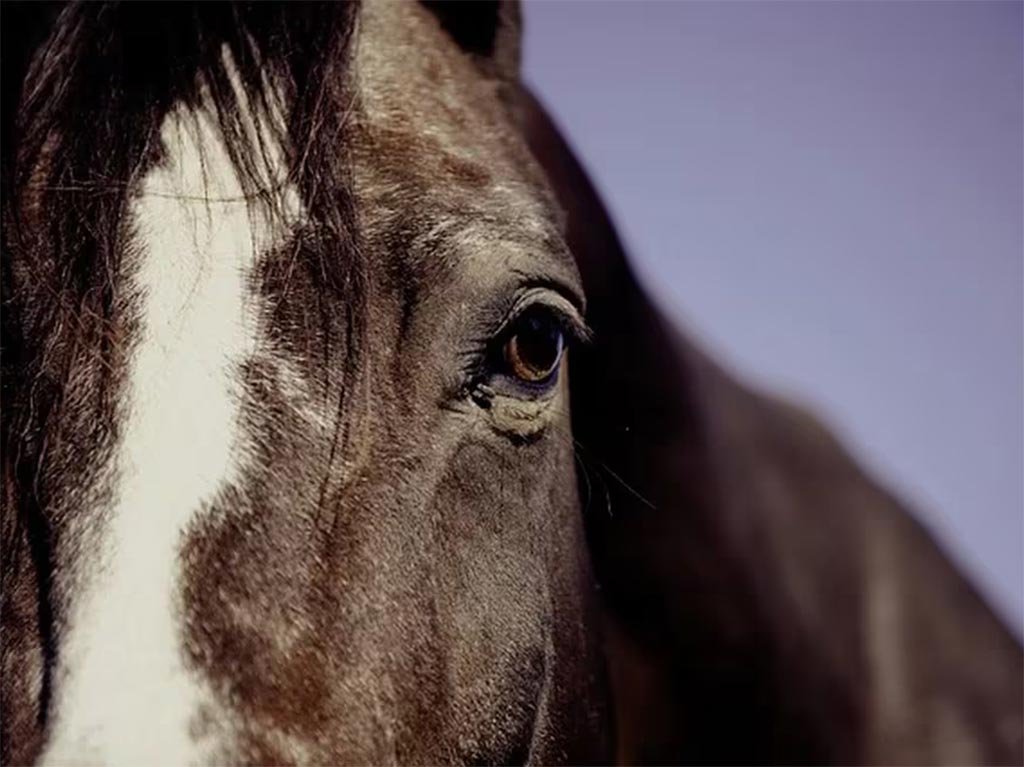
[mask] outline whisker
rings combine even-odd
[[[605,472],[635,498],[653,511],[657,511],[657,506],[628,482],[605,462],[593,456],[587,448],[572,433],[571,424],[567,425],[560,422],[552,424],[553,428],[563,430],[563,434],[568,436],[571,440],[575,451],[585,454],[586,458]],[[562,416],[563,421],[569,421],[569,415],[565,410],[554,409],[554,412]]]

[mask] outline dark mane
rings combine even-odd
[[[22,191],[47,142],[55,135],[58,145],[49,153],[47,185],[104,191],[129,182],[132,173],[138,171],[168,109],[175,103],[197,104],[201,84],[217,110],[220,132],[237,167],[251,182],[254,147],[242,128],[238,101],[224,64],[223,49],[230,50],[248,99],[260,107],[280,98],[291,109],[287,135],[272,137],[284,141],[295,179],[309,174],[316,162],[315,144],[341,128],[336,109],[345,81],[346,54],[354,23],[352,3],[174,3],[153,4],[121,3],[72,3],[61,7],[25,66],[6,60],[5,80],[5,102],[18,92],[13,135],[5,130],[5,169],[10,192]],[[40,35],[17,14],[5,31],[5,48],[11,37]]]
[[[346,189],[343,166],[337,159],[342,129],[347,51],[354,21],[351,3],[165,3],[72,3],[63,7],[16,82],[5,82],[5,104],[12,100],[8,91],[19,91],[13,124],[4,133],[4,199],[6,224],[15,225],[4,247],[17,247],[20,260],[27,255],[19,237],[30,223],[88,221],[88,232],[64,232],[47,250],[67,256],[72,248],[89,261],[96,256],[113,257],[125,199],[132,182],[157,157],[160,125],[174,104],[196,105],[202,97],[214,106],[220,134],[247,193],[259,194],[258,160],[272,139],[284,148],[290,180],[298,184],[310,208],[317,208],[325,189]],[[288,115],[288,126],[274,135],[253,137],[245,131],[245,115],[225,64],[224,50],[229,51],[247,100],[255,108]],[[351,206],[343,205],[334,227],[338,236],[351,236]],[[14,34],[32,35],[31,28],[19,31],[5,24],[5,45]],[[80,246],[87,240],[95,240],[96,253]]]
[[[111,320],[124,235],[123,216],[133,183],[160,155],[159,131],[166,115],[176,104],[197,105],[201,99],[213,106],[220,135],[248,198],[266,197],[259,170],[269,142],[281,145],[286,159],[288,180],[298,187],[322,244],[309,250],[332,261],[315,265],[330,289],[351,293],[353,348],[356,341],[362,280],[342,137],[349,98],[347,63],[356,10],[352,3],[85,3],[13,4],[4,8],[3,263],[3,310],[11,314],[4,323],[4,393],[10,405],[14,376],[35,375],[28,342],[78,316]],[[245,100],[252,108],[287,116],[287,125],[271,134],[254,136],[246,130],[246,113],[225,61],[229,51]],[[48,308],[22,299],[26,286],[42,284],[55,300]],[[117,336],[115,328],[101,327],[101,335]],[[19,327],[26,338],[9,337]]]

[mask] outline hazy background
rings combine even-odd
[[[525,74],[569,135],[602,192],[644,282],[669,311],[735,369],[811,402],[844,437],[859,459],[911,503],[1020,635],[1024,602],[1024,443],[1024,359],[1022,243],[1022,4],[1018,2],[724,3],[547,1],[526,5]]]

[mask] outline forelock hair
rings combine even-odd
[[[271,140],[282,148],[287,164],[287,175],[314,204],[317,190],[327,184],[336,191],[345,187],[339,155],[345,116],[347,53],[356,15],[352,3],[75,3],[64,6],[29,63],[21,83],[12,136],[5,136],[5,200],[7,212],[22,222],[27,212],[33,220],[52,221],[50,213],[92,207],[94,227],[102,231],[117,223],[133,180],[154,160],[162,121],[174,105],[212,108],[218,131],[246,193],[260,195],[261,161]],[[285,124],[266,123],[274,135],[246,129],[252,111],[286,116]]]
[[[361,262],[345,149],[346,118],[354,95],[348,63],[358,8],[352,2],[132,2],[110,3],[76,2],[33,8],[28,3],[5,9],[3,177],[2,357],[5,409],[3,445],[16,462],[30,433],[41,434],[60,408],[59,386],[51,386],[56,402],[38,402],[36,379],[52,364],[43,357],[70,357],[77,351],[54,351],[50,337],[59,335],[64,346],[89,347],[100,363],[119,354],[119,329],[111,325],[127,238],[126,214],[130,196],[147,168],[160,161],[160,130],[169,113],[180,106],[207,111],[231,160],[247,200],[271,199],[264,164],[271,142],[286,164],[284,183],[293,184],[302,199],[315,243],[309,249],[325,291],[345,295],[346,355],[341,367],[346,380],[354,380],[365,313],[365,271]],[[253,132],[253,110],[283,119],[260,122]]]

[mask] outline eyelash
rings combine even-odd
[[[557,381],[560,364],[556,365],[551,375],[545,379],[534,383],[519,379],[505,370],[504,348],[516,331],[519,323],[533,313],[541,313],[551,320],[562,336],[562,348],[559,359],[565,351],[575,345],[588,343],[591,333],[570,303],[560,296],[555,299],[527,295],[521,298],[496,329],[477,341],[474,350],[469,354],[470,362],[466,370],[469,393],[477,391],[484,385],[490,390],[512,391],[519,396],[529,397],[542,395],[551,389]]]

